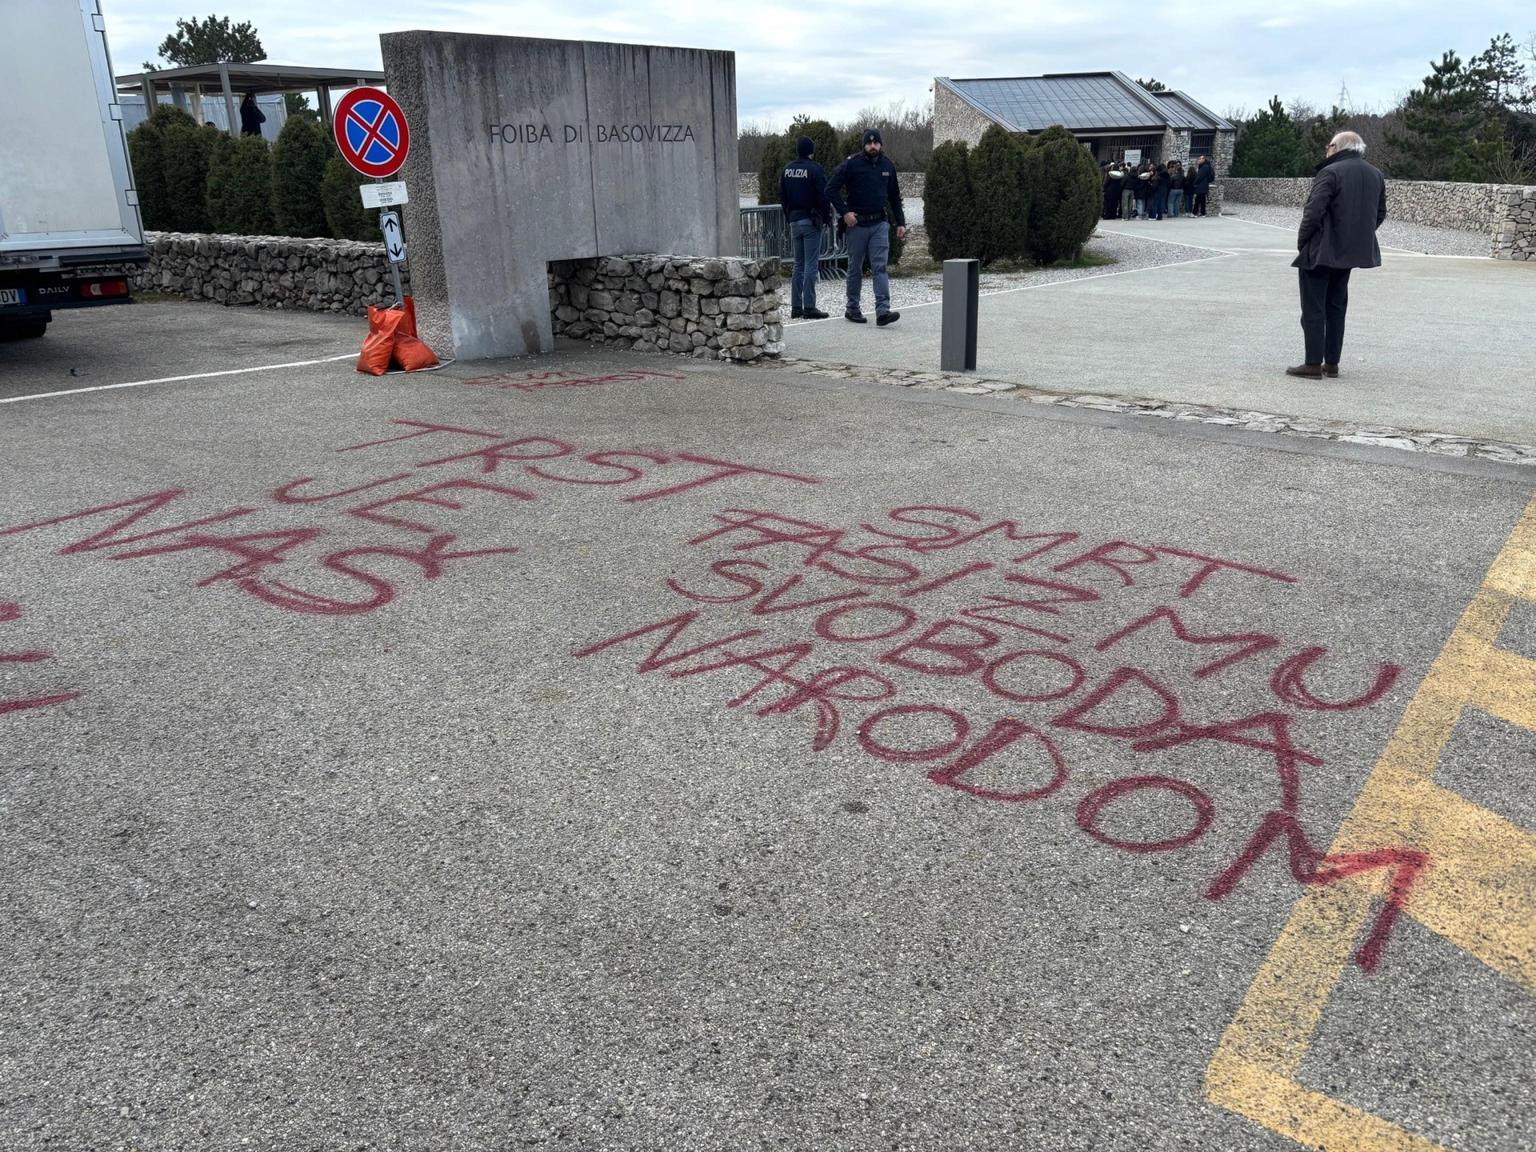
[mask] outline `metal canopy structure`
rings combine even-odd
[[[235,92],[259,94],[317,91],[319,97],[320,115],[328,127],[332,119],[331,90],[384,85],[383,71],[318,68],[290,65],[221,62],[121,75],[115,78],[119,92],[142,91],[148,111],[153,111],[160,91],[185,91],[200,96],[205,88],[222,95],[227,107],[230,136],[239,136],[239,120],[236,108]]]
[[[1160,132],[1167,128],[1202,131],[1231,130],[1233,125],[1212,113],[1182,93],[1151,94],[1121,72],[1107,71],[1008,78],[968,79],[937,78],[937,82],[944,85],[984,115],[1014,132],[1037,133],[1057,123],[1078,134]]]

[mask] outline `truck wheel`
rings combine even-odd
[[[40,338],[45,334],[49,323],[49,318],[29,318],[27,319],[6,320],[0,319],[0,340],[16,340]]]

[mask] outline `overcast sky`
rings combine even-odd
[[[800,111],[841,121],[872,105],[925,103],[935,74],[961,78],[1111,69],[1159,79],[1220,113],[1262,107],[1273,94],[1327,106],[1346,84],[1355,109],[1384,110],[1428,72],[1428,60],[1453,47],[1465,57],[1480,51],[1500,31],[1526,41],[1536,29],[1536,3],[1499,0],[1427,3],[1378,0],[1182,0],[1146,4],[1117,0],[1025,0],[1005,5],[959,0],[838,0],[832,3],[738,2],[734,0],[565,0],[403,0],[102,0],[117,72],[136,71],[180,18],[210,10],[255,24],[270,61],[322,67],[380,67],[378,35],[385,31],[416,28],[726,49],[737,52],[739,119],[783,124]]]

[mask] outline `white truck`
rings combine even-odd
[[[130,266],[146,262],[143,231],[98,0],[0,0],[0,339],[43,336],[54,310],[130,303]]]

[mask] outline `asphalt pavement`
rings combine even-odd
[[[1536,574],[1530,481],[1516,468],[811,378],[786,371],[587,351],[373,379],[352,372],[359,321],[156,304],[69,318],[40,344],[1,350],[0,451],[0,965],[0,1148],[37,1149],[1054,1149],[1531,1148],[1535,1142],[1532,745]]]

